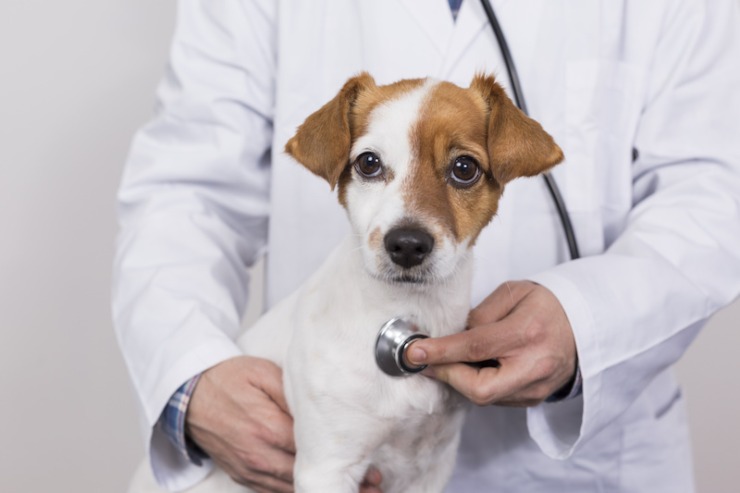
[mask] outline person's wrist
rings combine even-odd
[[[179,387],[167,403],[160,419],[160,426],[168,439],[181,455],[194,465],[202,466],[202,461],[208,458],[208,454],[199,447],[189,436],[186,429],[186,420],[189,403],[196,386],[202,374],[196,375]]]
[[[569,381],[549,397],[544,401],[550,403],[569,400],[581,395],[582,390],[582,376],[578,362],[576,359],[575,369],[573,375]]]

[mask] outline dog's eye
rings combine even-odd
[[[455,159],[451,166],[450,173],[451,184],[458,187],[466,188],[471,186],[477,182],[481,175],[481,172],[478,163],[472,157],[466,156],[460,156]]]
[[[369,178],[373,178],[381,175],[383,168],[382,162],[376,154],[371,152],[366,152],[359,155],[355,162],[355,169],[364,177]]]

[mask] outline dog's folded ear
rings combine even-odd
[[[336,186],[343,171],[347,166],[353,138],[351,111],[360,93],[368,88],[375,87],[375,80],[368,74],[364,72],[347,81],[339,92],[334,98],[308,117],[285,146],[285,151],[312,172],[328,181],[332,188]]]
[[[489,158],[493,175],[502,184],[518,177],[533,176],[542,173],[562,161],[564,153],[539,123],[528,117],[514,105],[501,86],[490,76],[479,74],[473,78],[470,89],[478,92],[488,104],[489,113],[487,143]]]

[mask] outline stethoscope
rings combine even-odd
[[[429,337],[412,321],[399,317],[390,320],[382,326],[376,339],[375,348],[375,359],[378,366],[385,374],[396,377],[411,375],[423,371],[427,366],[412,366],[405,360],[405,351],[414,340]],[[492,6],[488,0],[480,0],[495,36],[505,63],[513,94],[515,104],[523,113],[528,114],[527,108],[517,71],[505,37]],[[569,214],[566,208],[555,179],[550,173],[546,172],[542,175],[559,216],[568,246],[571,260],[575,260],[580,257],[578,246]],[[498,361],[490,360],[485,362],[472,364],[479,366],[498,366]]]

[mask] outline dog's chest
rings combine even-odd
[[[355,408],[383,419],[427,419],[432,415],[447,415],[459,406],[460,396],[447,386],[422,375],[403,377],[391,377],[380,371],[375,362],[374,348],[378,330],[390,319],[397,316],[409,317],[430,334],[441,335],[462,330],[467,316],[468,301],[441,303],[432,296],[423,295],[401,296],[391,291],[363,290],[361,284],[347,290],[340,282],[342,273],[333,273],[329,287],[325,284],[319,289],[308,285],[296,307],[295,330],[286,364],[300,369],[291,385],[300,385],[308,398],[314,400],[333,401],[333,405]]]
[[[448,387],[434,380],[419,374],[405,377],[391,377],[381,372],[375,363],[373,350],[375,337],[374,332],[358,333],[349,337],[334,333],[326,327],[323,332],[312,337],[308,336],[312,331],[308,330],[296,335],[292,343],[295,348],[287,364],[301,368],[298,385],[303,386],[307,398],[314,400],[333,401],[336,406],[355,408],[359,411],[372,414],[381,419],[411,419],[417,417],[425,419],[432,415],[446,415],[459,404],[459,395]],[[372,327],[381,327],[381,323],[372,323]],[[344,328],[352,326],[353,322],[347,322]]]

